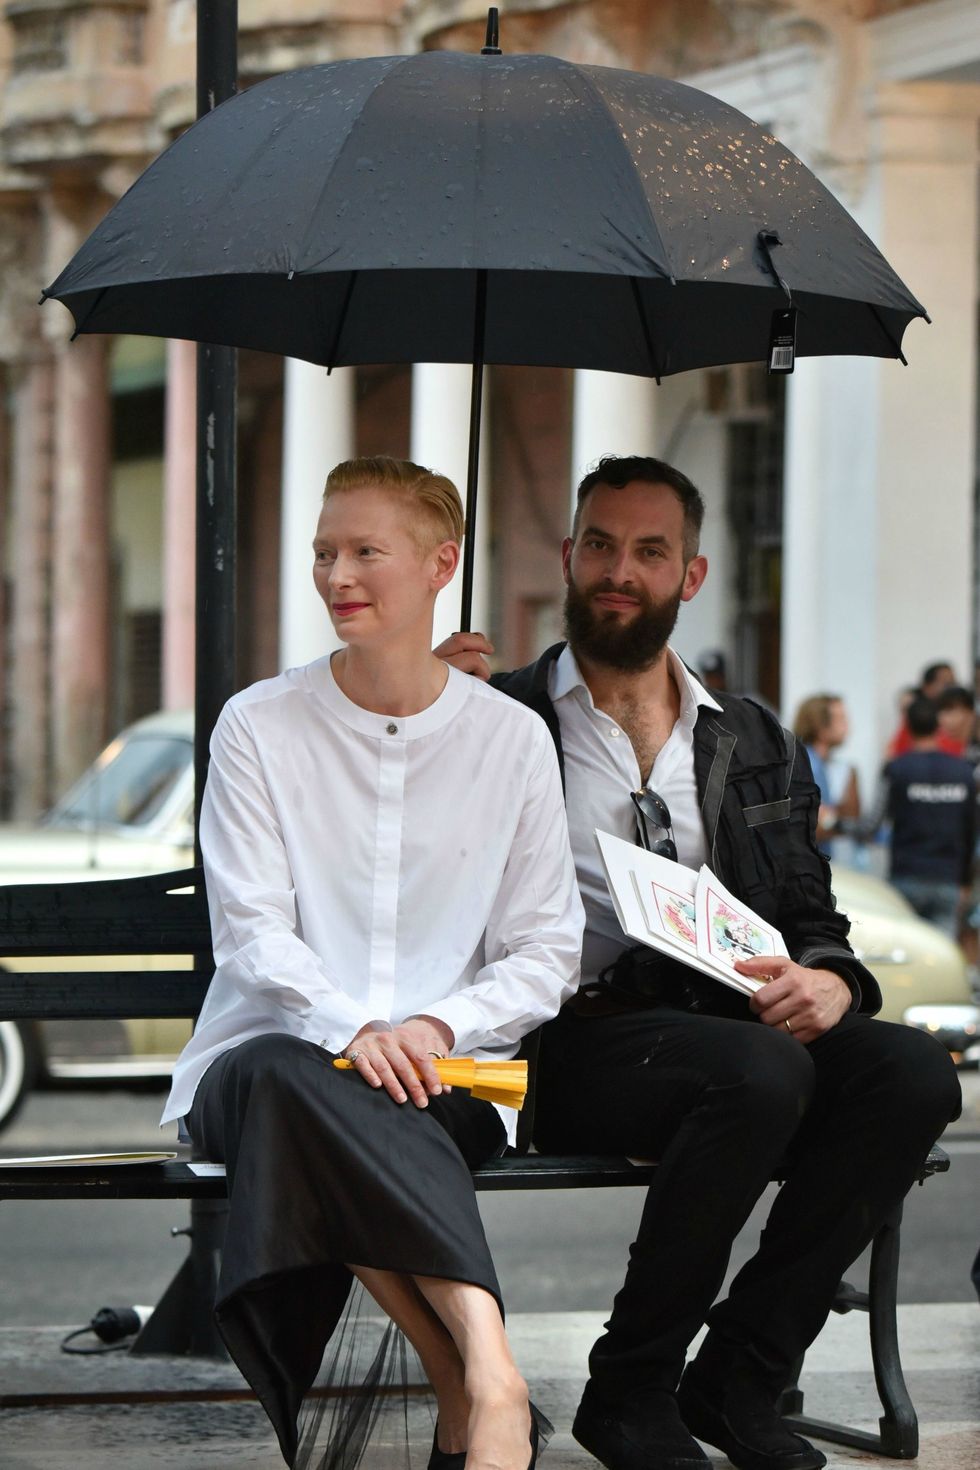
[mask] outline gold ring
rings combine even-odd
[[[793,1030],[789,1020],[787,1019],[783,1021],[788,1031],[792,1036]]]

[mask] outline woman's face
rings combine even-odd
[[[418,528],[404,497],[376,486],[335,493],[322,506],[314,542],[314,582],[338,636],[351,646],[366,646],[411,632],[430,637],[434,594],[451,579],[458,559],[458,547],[449,540],[423,552],[418,541]]]
[[[825,737],[829,745],[835,747],[845,742],[849,733],[849,724],[847,712],[843,701],[838,700],[831,703],[828,710],[828,718]]]

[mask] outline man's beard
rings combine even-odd
[[[594,663],[625,672],[639,672],[652,666],[660,657],[676,624],[684,582],[675,593],[657,604],[642,590],[631,586],[628,591],[604,583],[584,592],[569,582],[566,588],[564,623],[566,636],[576,657],[581,655]],[[590,601],[593,595],[607,591],[621,592],[634,598],[640,603],[639,611],[625,623],[619,615],[607,610],[596,610]]]

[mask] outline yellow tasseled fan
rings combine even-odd
[[[527,1062],[519,1060],[503,1061],[485,1061],[464,1057],[434,1059],[433,1064],[441,1082],[449,1086],[460,1087],[470,1091],[473,1097],[520,1109],[524,1102],[527,1090]],[[353,1063],[343,1058],[334,1059],[334,1067],[345,1070],[352,1069]]]

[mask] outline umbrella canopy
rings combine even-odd
[[[369,362],[458,361],[588,367],[658,377],[697,367],[768,358],[773,311],[791,302],[798,310],[796,353],[899,356],[903,329],[924,310],[846,211],[799,160],[762,128],[715,98],[675,81],[536,55],[429,53],[329,63],[278,76],[224,102],[174,143],[120,200],[46,292],[71,308],[78,331],[152,334],[268,350],[329,366]],[[484,290],[482,353],[474,344],[475,314]]]

